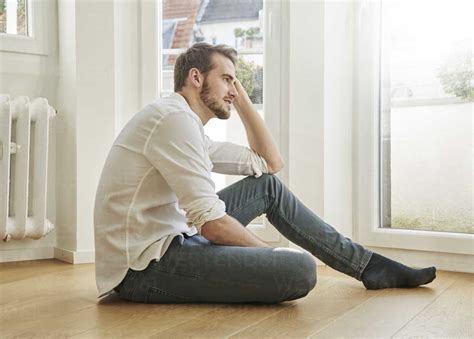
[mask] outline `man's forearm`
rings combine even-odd
[[[225,217],[210,221],[204,224],[201,229],[201,234],[210,241],[215,244],[235,246],[256,247],[271,247],[245,228],[240,222],[230,216],[226,215]]]
[[[245,127],[250,147],[265,159],[269,168],[270,172],[277,173],[283,166],[283,161],[279,151],[275,142],[263,120],[253,106],[250,100],[247,97],[233,103]]]

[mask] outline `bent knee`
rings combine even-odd
[[[315,287],[317,280],[316,264],[314,258],[308,253],[299,250],[284,248],[286,249],[281,249],[284,254],[284,258],[282,258],[280,275],[281,279],[280,284],[280,292],[279,301],[285,301],[297,299],[305,296]]]
[[[300,259],[302,269],[299,281],[299,285],[301,289],[301,293],[305,294],[301,296],[307,295],[315,286],[317,282],[317,278],[316,263],[313,256],[304,252],[301,255],[301,261]]]

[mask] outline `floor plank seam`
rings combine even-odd
[[[15,280],[5,281],[0,282],[0,286],[11,284],[13,283],[16,284],[23,281],[30,279],[36,279],[40,277],[46,276],[52,274],[58,274],[58,272],[59,271],[52,271],[50,272],[44,272],[34,276],[29,276],[21,278]],[[60,271],[59,272],[59,273],[64,272],[65,272],[75,269],[73,268],[69,269],[67,269]]]
[[[379,292],[375,294],[371,297],[367,299],[363,302],[355,307],[345,312],[338,317],[334,319],[324,326],[315,332],[310,334],[307,338],[309,338],[313,336],[322,331],[346,315],[356,311],[357,309],[361,307],[366,303],[378,296],[384,294],[384,291],[377,291]]]
[[[203,318],[201,317],[217,310],[214,309],[212,309],[204,313],[200,313],[195,316],[189,318],[179,323],[167,328],[161,329],[157,332],[155,332],[149,335],[148,338],[149,338],[153,337],[162,332],[167,331],[176,327],[178,327],[190,321],[197,320],[195,319]],[[219,306],[221,306],[221,304],[217,304],[219,309],[223,309],[224,308]]]
[[[264,318],[260,319],[260,320],[246,326],[224,337],[226,339],[239,333],[253,326],[258,324],[271,317],[285,310],[285,308],[282,308],[284,309],[275,312]]]
[[[272,314],[260,320],[247,326],[240,329],[225,337],[224,338],[226,339],[238,334],[239,333],[244,331],[249,328],[262,322],[286,310],[285,308]],[[335,282],[334,282],[330,284],[323,289],[318,290],[317,292],[322,293],[321,291],[324,291],[338,284]]]
[[[451,283],[446,286],[444,290],[435,297],[432,301],[416,314],[411,318],[401,327],[394,333],[389,337],[392,339],[401,331],[414,319],[425,310],[430,306],[442,295],[453,285],[457,282],[459,278],[456,275],[456,277]]]

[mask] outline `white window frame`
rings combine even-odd
[[[288,67],[283,66],[288,59],[288,5],[286,1],[279,0],[273,1],[264,1],[266,16],[264,20],[265,29],[264,84],[264,98],[270,96],[273,100],[266,100],[264,106],[265,112],[272,112],[272,118],[265,121],[280,148],[285,162],[288,163],[287,146],[288,138],[287,131],[281,126],[286,126],[287,117],[281,113],[288,110]],[[162,0],[140,0],[141,46],[140,56],[141,60],[141,102],[142,106],[160,97],[162,92],[161,83],[161,40],[161,26],[159,21],[162,5]],[[247,227],[266,241],[280,245],[287,245],[287,240],[265,219],[263,225],[254,224]],[[285,168],[279,175],[284,182],[288,184],[288,169]]]
[[[442,232],[381,228],[379,199],[381,180],[381,167],[380,163],[381,155],[379,147],[380,134],[380,104],[381,86],[380,71],[381,39],[380,2],[361,1],[356,5],[355,18],[354,73],[354,156],[355,164],[354,181],[355,205],[354,209],[356,238],[362,245],[379,247],[460,254],[474,256],[474,235]]]
[[[47,56],[49,52],[48,27],[48,16],[54,8],[54,0],[26,0],[27,4],[28,36],[3,33],[0,33],[0,51],[30,54],[41,55]],[[49,17],[56,17],[50,15]]]
[[[289,76],[284,61],[288,59],[288,48],[284,48],[288,45],[288,23],[287,16],[290,11],[284,9],[289,4],[280,0],[263,0],[265,17],[264,18],[264,52],[263,97],[264,102],[263,107],[265,114],[265,122],[281,151],[285,163],[288,163],[288,157],[284,150],[284,130],[282,127],[282,122],[285,117],[283,113],[288,104],[288,92],[287,87],[283,85],[289,83]],[[247,227],[265,241],[282,246],[288,246],[288,241],[269,222],[267,218],[263,218],[263,224],[251,224]],[[287,168],[284,172],[277,174],[288,186]],[[260,109],[261,105],[256,105],[256,109]]]

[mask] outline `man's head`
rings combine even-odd
[[[198,43],[188,49],[177,58],[174,72],[175,92],[183,92],[187,90],[195,91],[199,93],[199,98],[204,106],[220,119],[227,119],[230,115],[230,105],[237,94],[235,86],[235,67],[237,52],[232,48],[225,45],[218,45],[214,46],[206,43]]]

